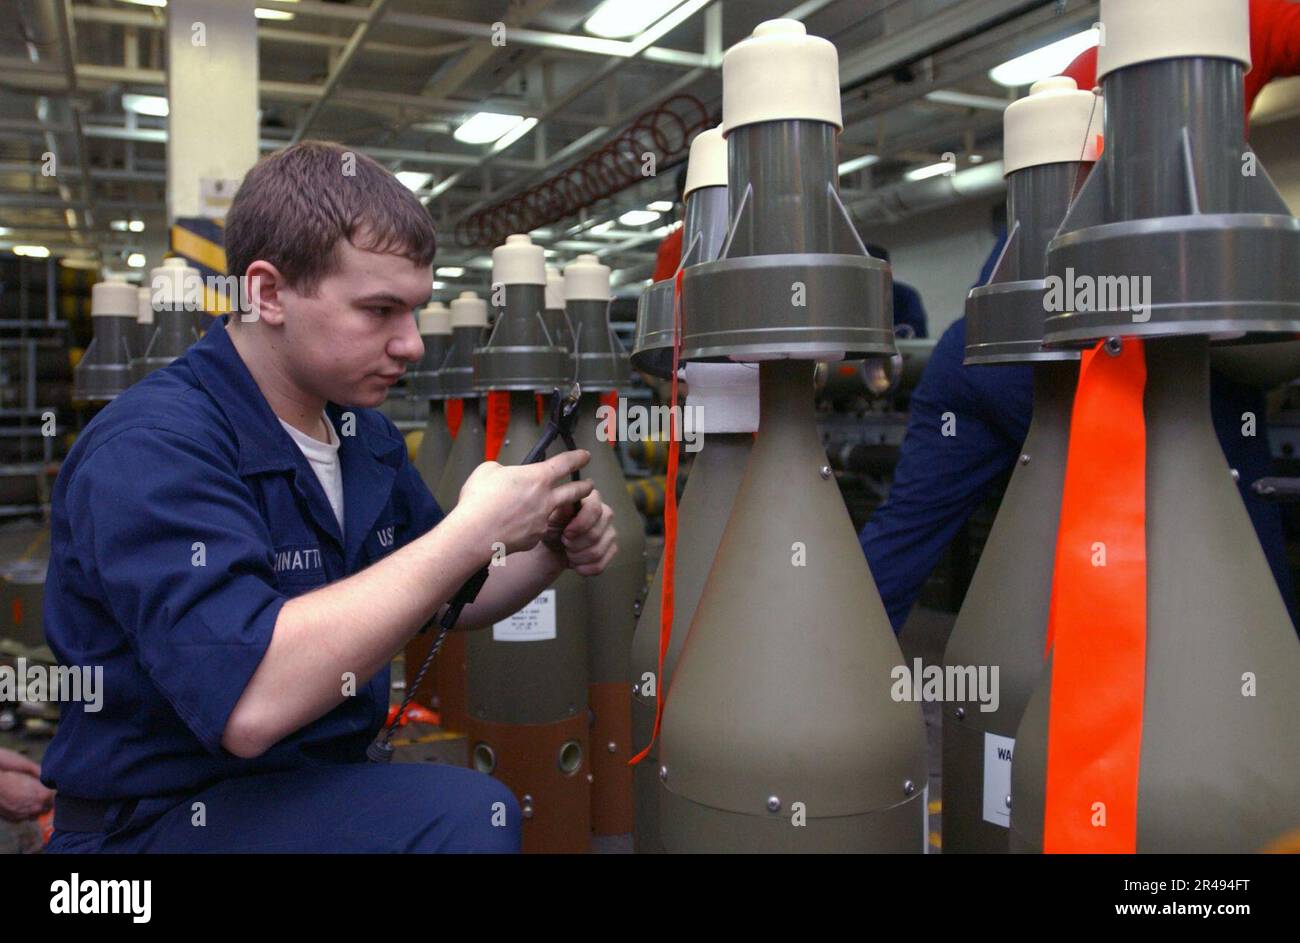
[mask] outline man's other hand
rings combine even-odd
[[[42,785],[39,779],[39,766],[16,752],[0,748],[0,818],[14,823],[36,818],[51,808],[55,794]]]
[[[568,565],[582,576],[594,576],[603,572],[618,551],[612,509],[602,501],[598,491],[593,490],[583,498],[576,511],[572,504],[558,507],[552,512],[544,541],[549,547],[564,554]]]

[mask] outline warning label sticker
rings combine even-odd
[[[1009,807],[1008,800],[1011,790],[1011,771],[1014,742],[1013,738],[986,733],[984,743],[983,786],[983,820],[989,823],[1009,828]]]
[[[548,588],[523,608],[506,619],[493,625],[493,641],[512,642],[526,642],[556,639],[556,591]]]

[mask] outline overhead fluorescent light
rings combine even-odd
[[[969,157],[970,162],[973,164],[978,164],[983,163],[985,159],[983,155],[976,153],[972,153]]]
[[[465,273],[464,267],[449,266],[447,267],[440,267],[435,270],[435,275],[440,277],[453,278],[457,278],[462,277]]]
[[[255,18],[264,20],[283,21],[292,20],[296,17],[294,13],[287,11],[275,10],[259,7],[254,10]]]
[[[131,252],[126,259],[126,264],[131,268],[143,268],[146,262],[146,258],[144,254],[139,252]]]
[[[681,4],[682,0],[605,0],[584,23],[584,29],[591,34],[612,39],[626,38],[638,34]]]
[[[919,181],[955,171],[955,164],[947,162],[940,162],[934,164],[908,171],[905,175],[906,179],[913,181]]]
[[[647,224],[654,221],[660,217],[661,213],[657,211],[646,209],[648,210],[631,210],[624,213],[617,220],[624,225],[631,226],[638,226]]]
[[[1000,112],[1005,111],[1009,101],[992,96],[973,94],[950,90],[938,90],[926,94],[925,99],[933,103]]]
[[[169,113],[169,106],[168,99],[162,96],[140,94],[127,92],[122,95],[122,107],[137,114],[158,117],[167,117]]]
[[[1099,45],[1100,29],[1093,28],[1076,34],[1010,60],[990,70],[989,77],[995,82],[1009,88],[1028,86],[1042,79],[1059,74],[1077,57],[1090,48]]]
[[[33,258],[49,258],[50,251],[47,247],[38,245],[16,245],[11,249],[15,255]]]
[[[433,175],[429,173],[410,171],[400,171],[395,174],[396,178],[408,189],[412,191],[420,191],[426,188],[431,180]]]
[[[672,210],[674,205],[671,201],[663,200],[658,200],[648,204],[648,209],[659,213],[667,212]]]
[[[504,150],[521,138],[537,125],[538,119],[534,117],[529,117],[524,119],[516,126],[498,139],[492,149],[494,153]]]
[[[110,221],[110,230],[124,232],[129,231],[129,221],[124,219],[118,219]]]
[[[436,280],[432,282],[432,290],[439,290],[443,289],[447,287],[445,283]]]
[[[452,135],[456,140],[469,144],[486,144],[497,140],[515,128],[524,121],[523,116],[483,112],[479,112],[460,125]]]
[[[145,228],[145,223],[141,220],[131,220],[128,224],[128,231],[135,233],[143,232]]]
[[[589,231],[593,234],[602,234],[612,229],[614,224],[613,221],[606,221],[592,227]]]
[[[162,8],[166,6],[168,0],[122,0],[124,2],[136,5],[153,7],[158,8]]]
[[[868,154],[851,159],[838,165],[838,175],[843,176],[879,163],[880,157],[874,154]]]

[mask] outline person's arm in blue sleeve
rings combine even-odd
[[[343,698],[346,675],[365,682],[382,670],[405,641],[492,553],[484,533],[498,533],[508,544],[520,540],[519,528],[545,510],[522,509],[510,495],[493,488],[440,526],[354,575],[287,600],[272,585],[271,539],[251,493],[237,473],[233,459],[194,439],[165,430],[134,428],[114,435],[88,455],[69,484],[67,500],[86,581],[95,586],[125,630],[146,671],[207,749],[252,758],[335,707]],[[557,500],[575,500],[570,483]]]
[[[1027,384],[1014,367],[964,368],[964,322],[959,320],[941,338],[912,397],[909,423],[888,497],[863,527],[859,539],[895,632],[900,631],[921,587],[962,525],[986,498],[992,485],[1011,469],[1024,436],[1032,406]],[[987,409],[990,398],[998,405],[993,414]]]
[[[905,325],[911,329],[911,336],[917,338],[928,338],[927,318],[920,294],[914,287],[895,281],[893,287],[894,313],[894,321],[896,328]]]
[[[75,523],[71,541],[82,575],[121,626],[147,674],[206,749],[219,754],[229,715],[268,647],[285,597],[275,589],[270,536],[248,489],[224,460],[190,437],[157,429],[133,428],[118,433],[96,447],[78,466],[66,492],[68,518]]]

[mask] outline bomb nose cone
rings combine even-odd
[[[584,254],[579,256],[565,268],[563,284],[566,300],[582,300],[609,301],[611,269],[600,262],[597,256],[590,254]]]
[[[506,285],[521,284],[545,286],[547,282],[544,251],[541,246],[533,244],[528,234],[514,234],[508,236],[504,244],[495,248],[492,254],[492,282]]]
[[[452,329],[458,328],[471,327],[486,328],[488,323],[487,310],[487,302],[472,291],[464,291],[450,303],[450,320]]]
[[[450,310],[443,302],[432,302],[420,310],[418,316],[419,331],[421,335],[450,335],[451,329]]]
[[[727,135],[740,126],[768,121],[801,119],[823,121],[842,129],[838,58],[834,45],[824,38],[807,35],[804,25],[796,20],[777,19],[760,23],[749,38],[743,40],[726,53],[723,62],[723,130]]]

